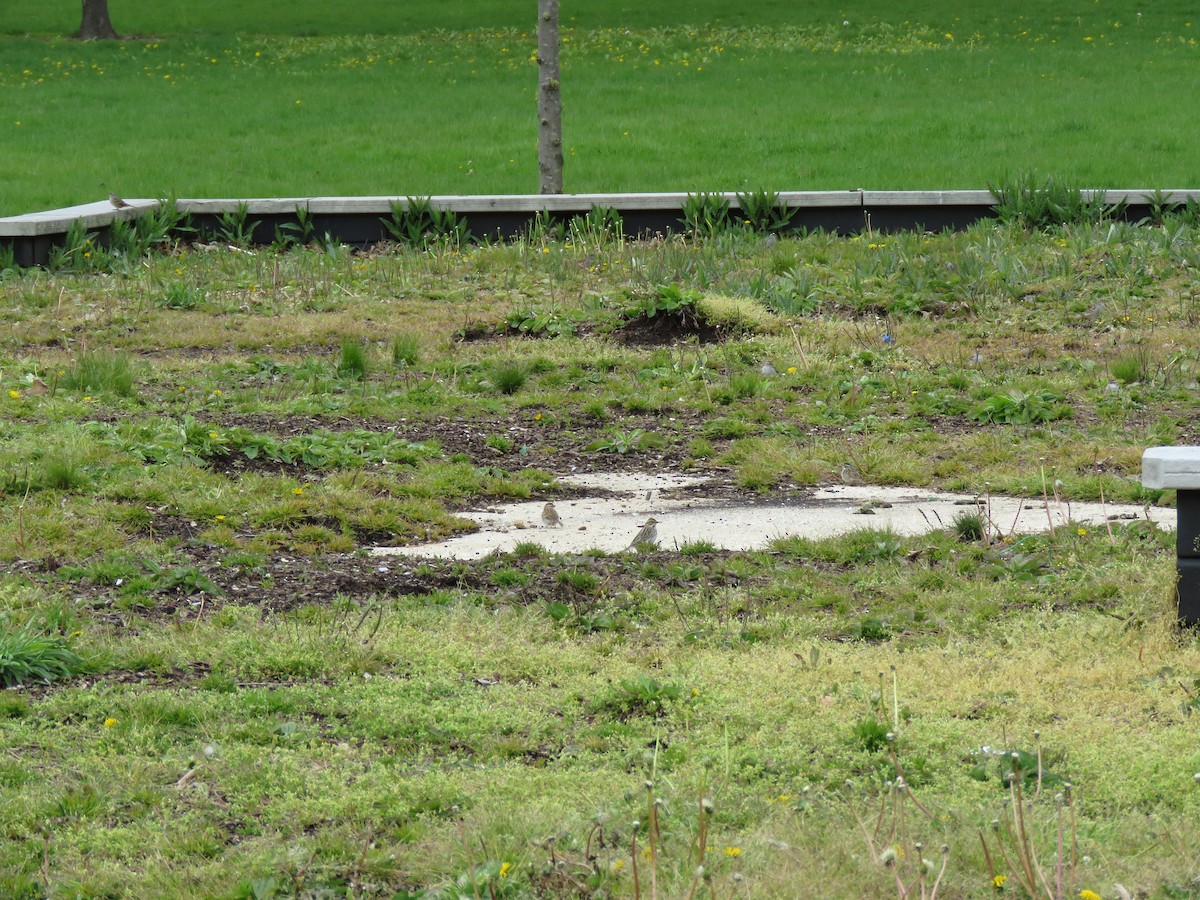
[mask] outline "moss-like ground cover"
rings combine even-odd
[[[1192,224],[1168,217],[1162,224],[1072,226],[1040,232],[987,224],[961,234],[762,239],[747,232],[635,242],[583,230],[508,245],[251,250],[209,244],[127,261],[84,248],[57,271],[6,272],[0,283],[0,437],[0,666],[12,686],[0,694],[0,895],[18,897],[454,896],[883,896],[942,874],[937,896],[1015,895],[1040,868],[1053,892],[1176,898],[1195,893],[1200,657],[1193,636],[1174,633],[1172,537],[1137,521],[1010,539],[1005,522],[956,522],[912,540],[869,529],[827,543],[786,536],[758,553],[722,553],[702,544],[619,555],[547,556],[532,546],[476,563],[380,560],[365,548],[435,539],[471,526],[456,514],[471,506],[569,496],[556,476],[584,469],[676,470],[709,474],[730,493],[779,498],[844,478],[1027,496],[1037,505],[1085,498],[1170,503],[1137,483],[1146,445],[1196,442],[1198,237]]]

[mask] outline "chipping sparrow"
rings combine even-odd
[[[650,517],[640,529],[627,549],[638,549],[641,545],[648,544],[657,546],[658,541],[657,534],[657,521],[654,517]]]

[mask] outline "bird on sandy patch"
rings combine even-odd
[[[544,526],[549,527],[561,527],[563,523],[555,507],[553,502],[547,502],[543,508],[541,516]]]
[[[643,545],[652,545],[656,547],[658,543],[657,532],[657,521],[654,517],[650,517],[641,527],[626,550],[636,550]]]
[[[111,205],[116,208],[129,208],[131,205],[111,191],[108,198]]]

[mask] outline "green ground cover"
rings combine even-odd
[[[780,2],[724,8],[729,4],[594,4],[564,12],[566,182],[568,191],[731,190],[764,186],[779,190],[981,188],[1016,171],[1041,170],[1095,187],[1189,187],[1197,178],[1194,105],[1186,104],[1199,49],[1187,5],[1160,2],[1137,12],[1111,3],[1007,4],[1004,9],[956,4],[795,5]],[[0,213],[10,214],[101,198],[109,188],[130,196],[272,196],[362,194],[518,193],[536,190],[533,39],[525,3],[361,4],[335,15],[319,4],[118,4],[112,9],[118,29],[144,38],[85,46],[57,37],[75,27],[73,8],[20,3],[0,28],[0,112],[8,177],[0,186]]]
[[[1200,654],[1194,637],[1173,632],[1173,534],[1126,520],[1014,539],[1007,523],[963,519],[917,539],[870,528],[824,543],[786,535],[761,552],[729,553],[701,544],[641,553],[550,556],[532,545],[475,563],[372,558],[368,546],[433,540],[467,529],[464,508],[571,496],[556,477],[581,468],[707,473],[742,498],[788,499],[853,472],[865,482],[1011,493],[1061,505],[1087,498],[1169,504],[1137,483],[1141,451],[1154,443],[1196,443],[1200,254],[1195,223],[1169,215],[1159,225],[1081,224],[1043,232],[985,224],[960,234],[763,239],[747,232],[631,243],[593,227],[491,247],[231,249],[221,242],[126,260],[89,244],[48,270],[0,276],[0,610],[0,678],[24,684],[0,692],[0,896],[16,897],[511,896],[900,896],[896,881],[930,888],[945,860],[937,897],[1118,895],[1114,884],[1155,900],[1195,896],[1200,805]],[[1017,751],[1020,798],[1003,782]]]

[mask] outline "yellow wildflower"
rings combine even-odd
[[[992,880],[993,886],[998,890],[1002,889],[1007,880],[1007,876],[1003,874],[995,875]]]
[[[103,726],[107,728],[114,727],[117,723],[117,718],[109,717],[104,720]]]
[[[501,866],[499,872],[499,876],[502,878],[506,877],[512,868],[512,864],[509,862],[504,862]]]
[[[741,852],[742,852],[740,847],[727,846],[724,850],[724,855],[731,857],[735,857],[740,856]]]
[[[18,390],[9,390],[8,394],[10,398],[15,399],[19,399],[21,395]]]
[[[294,495],[299,496],[303,494],[303,488],[299,487],[295,487],[292,491]]]
[[[1088,889],[1084,889],[1079,892],[1079,900],[1102,900],[1102,898],[1096,893]]]

